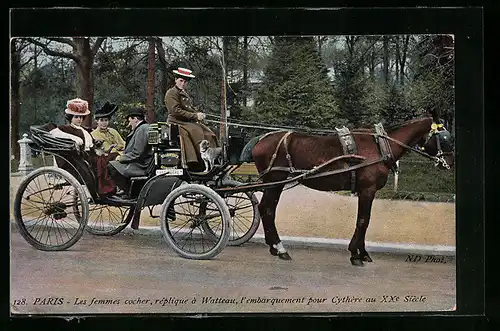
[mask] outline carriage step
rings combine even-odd
[[[150,177],[146,176],[141,176],[137,177],[131,177],[130,179],[131,181],[142,180],[146,180]]]
[[[133,198],[128,198],[116,196],[110,196],[103,199],[104,204],[105,203],[116,204],[131,206],[135,205],[137,203],[137,199]]]

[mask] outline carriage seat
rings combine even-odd
[[[49,132],[58,127],[53,123],[49,123],[42,125],[36,125],[30,126],[31,140],[34,142],[30,144],[30,148],[41,149],[54,152],[69,151],[77,151],[74,141],[70,139],[57,137],[52,136]]]
[[[179,127],[177,124],[173,123],[169,123],[168,125],[168,129],[169,145],[172,147],[179,147],[180,145],[180,138]]]

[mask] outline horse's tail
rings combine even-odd
[[[258,136],[253,138],[244,146],[240,155],[240,162],[253,162],[252,151],[252,150],[259,141],[260,140],[262,136]]]

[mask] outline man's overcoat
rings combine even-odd
[[[146,122],[142,121],[138,125],[126,138],[126,142],[125,149],[122,155],[120,156],[118,161],[116,160],[110,161],[110,163],[119,173],[127,178],[146,175],[148,167],[152,161],[153,155],[152,150],[148,144],[148,134],[149,126]]]

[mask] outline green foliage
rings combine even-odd
[[[307,37],[276,37],[270,60],[265,70],[265,77],[257,98],[257,104],[255,111],[259,120],[266,123],[289,126],[300,124],[312,128],[318,128],[333,125],[338,118],[337,113],[338,109],[333,96],[333,89],[327,75],[327,70],[321,59],[313,38]]]
[[[347,59],[346,62],[338,62],[337,64],[335,86],[335,96],[339,105],[340,112],[339,116],[347,122],[350,127],[356,127],[367,126],[373,122],[373,117],[369,110],[370,110],[367,97],[369,94],[367,83],[362,71],[357,64],[357,61],[353,59]]]
[[[110,126],[114,128],[119,132],[123,139],[131,132],[131,128],[128,127],[128,123],[127,114],[130,109],[136,107],[140,107],[145,108],[145,104],[137,102],[135,103],[131,103],[119,104],[119,109],[114,115],[112,119]]]
[[[73,75],[73,70],[67,63],[61,62],[52,62],[43,67],[37,68],[33,68],[22,82],[20,89],[21,104],[20,111],[20,133],[28,133],[30,125],[45,124],[43,123],[53,122],[57,124],[64,124],[64,111],[67,101],[75,96],[75,90],[71,80],[67,78]]]

